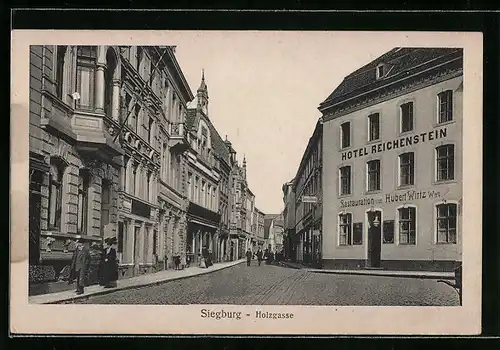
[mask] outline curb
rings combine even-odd
[[[426,274],[425,272],[421,273],[399,271],[395,274],[389,271],[385,270],[376,271],[370,270],[371,271],[363,270],[328,270],[314,269],[283,263],[283,265],[289,268],[296,269],[303,269],[309,272],[316,273],[328,274],[349,275],[360,275],[369,276],[390,277],[409,278],[430,279],[437,279],[454,280],[454,276],[453,272],[448,272],[450,273],[443,272],[433,275]]]
[[[408,278],[431,279],[437,279],[454,280],[454,275],[447,275],[443,274],[437,275],[433,275],[413,273],[403,273],[393,274],[385,272],[378,272],[372,273],[374,272],[356,271],[340,271],[336,270],[334,271],[330,270],[326,270],[306,269],[308,271],[314,273],[330,274],[347,275],[357,275],[372,276],[387,277]]]
[[[225,266],[220,268],[216,270],[207,270],[195,275],[178,276],[168,279],[141,284],[115,288],[111,289],[105,289],[94,292],[92,294],[82,295],[75,295],[70,298],[42,303],[32,303],[35,304],[44,305],[55,304],[59,304],[79,300],[86,299],[90,298],[94,296],[110,294],[115,292],[127,290],[138,289],[143,287],[160,285],[161,284],[176,280],[199,276],[223,270],[230,267],[233,267],[244,262],[243,260],[230,265]]]

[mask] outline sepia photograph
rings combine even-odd
[[[16,111],[23,120],[22,138],[12,140],[16,147],[25,139],[22,175],[13,174],[25,206],[19,213],[26,237],[13,239],[21,283],[11,280],[11,288],[23,290],[17,301],[58,324],[76,310],[101,313],[109,305],[133,318],[147,306],[156,306],[147,318],[174,317],[178,325],[164,325],[166,333],[184,333],[199,324],[214,333],[238,333],[244,328],[229,322],[252,324],[251,333],[269,332],[268,326],[279,322],[275,328],[324,333],[349,333],[341,323],[352,323],[352,333],[380,333],[381,322],[404,328],[403,322],[420,324],[407,332],[425,332],[432,311],[447,321],[428,332],[480,332],[481,285],[481,93],[482,37],[473,33],[306,32],[210,32],[200,31],[140,33],[107,31],[82,33],[18,31],[19,52],[24,51],[23,65],[14,63],[22,80]],[[313,327],[333,317],[330,325]],[[310,331],[303,329],[306,322],[312,322]],[[130,331],[134,319],[121,331]],[[143,332],[158,332],[154,326]],[[366,319],[354,327],[355,319]]]

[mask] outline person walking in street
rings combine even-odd
[[[259,248],[256,254],[257,255],[258,265],[259,267],[261,264],[261,263],[263,256],[263,252],[260,247]]]
[[[71,267],[71,271],[70,275],[69,284],[73,283],[73,282],[76,277],[76,293],[80,295],[84,293],[84,288],[86,280],[90,265],[91,259],[90,253],[88,247],[84,243],[77,239],[77,247],[73,253]]]
[[[116,283],[118,279],[118,269],[116,249],[115,246],[116,242],[116,238],[112,237],[105,240],[106,247],[104,251],[104,259],[102,277],[102,285],[106,288],[111,288],[116,287]]]
[[[248,266],[250,266],[251,262],[251,261],[253,254],[249,248],[248,249],[246,253],[247,265]]]

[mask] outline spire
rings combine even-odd
[[[202,77],[201,81],[200,86],[198,89],[198,91],[207,90],[207,86],[205,82],[204,71],[204,69],[202,69]]]

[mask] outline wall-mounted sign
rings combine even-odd
[[[144,217],[149,219],[151,215],[151,207],[148,205],[142,202],[133,199],[132,202],[131,210],[132,214]]]
[[[318,199],[316,196],[302,196],[302,202],[305,203],[317,203]]]
[[[372,197],[352,200],[348,200],[340,199],[340,208],[347,208],[361,206],[373,206],[382,204],[387,203],[395,203],[399,202],[403,203],[418,200],[433,200],[441,198],[444,194],[440,191],[431,189],[432,190],[415,190],[399,191],[391,193],[386,194],[382,196]]]
[[[354,158],[365,156],[371,154],[380,153],[389,150],[397,149],[406,147],[429,141],[436,140],[447,137],[447,127],[442,128],[423,133],[412,135],[394,140],[388,141],[384,141],[374,144],[370,146],[364,147],[358,149],[346,151],[341,154],[342,161]]]

